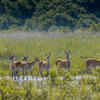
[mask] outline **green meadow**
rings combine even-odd
[[[9,58],[9,54],[11,55],[15,55],[14,60],[17,61],[23,61],[23,55],[28,56],[28,62],[32,62],[34,59],[34,57],[38,57],[40,61],[43,60],[43,61],[47,61],[45,54],[46,52],[47,54],[51,53],[50,60],[50,68],[52,71],[55,66],[55,60],[60,58],[61,59],[66,59],[66,56],[64,52],[66,49],[67,53],[70,49],[69,59],[70,58],[71,65],[70,69],[70,73],[74,73],[72,72],[75,71],[77,72],[77,75],[81,75],[83,70],[85,69],[85,63],[84,65],[85,60],[91,58],[100,59],[100,37],[98,34],[94,34],[92,33],[90,34],[82,31],[78,32],[78,31],[76,32],[71,32],[68,34],[67,32],[66,34],[64,33],[43,33],[16,33],[18,34],[13,33],[11,34],[6,33],[4,38],[1,37],[0,40],[0,73],[5,75],[9,75],[10,71],[9,67],[11,62]],[[38,63],[36,62],[32,69],[33,75],[36,76],[38,69]],[[89,74],[92,74],[92,68],[89,72]],[[20,75],[22,74],[20,70]],[[43,73],[45,74],[45,70]],[[29,36],[27,35],[32,34]],[[7,34],[9,35],[7,36],[6,36]],[[2,37],[2,34],[1,35]]]
[[[90,70],[88,76],[85,71],[84,75],[83,77],[81,72],[85,69],[85,65],[84,64],[85,60],[91,58],[100,59],[100,37],[99,33],[95,33],[86,31],[87,32],[81,31],[75,31],[77,32],[61,33],[57,32],[45,33],[28,33],[24,32],[24,35],[21,31],[21,33],[5,33],[5,35],[1,33],[0,34],[0,76],[1,74],[0,81],[0,100],[100,100],[100,74],[100,69],[98,66],[96,69],[92,69]],[[14,60],[17,61],[23,61],[23,55],[28,56],[28,62],[32,62],[34,59],[34,57],[38,57],[40,61],[41,60],[42,60],[46,61],[47,59],[45,55],[45,53],[51,53],[50,60],[50,73],[49,75],[50,79],[47,78],[46,80],[42,81],[35,80],[29,81],[22,81],[16,82],[9,78],[4,77],[4,76],[8,76],[10,75],[10,71],[9,67],[11,62],[9,58],[9,54],[11,55],[15,55]],[[59,70],[59,64],[57,67],[55,64],[55,60],[59,58],[62,59],[66,59],[66,56],[64,52],[66,49],[67,53],[70,50],[69,58],[71,63],[70,71],[69,73],[66,69],[66,72],[65,69]],[[37,75],[38,67],[38,63],[36,62],[32,69],[33,75],[35,76]],[[79,80],[72,78],[74,76],[82,76]],[[20,77],[22,75],[22,71],[20,71],[19,73]],[[47,71],[43,71],[43,75],[45,76],[46,72]],[[61,75],[64,78],[60,79]],[[28,75],[30,75],[29,71],[28,70]],[[94,78],[90,76],[95,76],[95,78]]]

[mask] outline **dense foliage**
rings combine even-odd
[[[54,72],[58,71],[55,69],[51,71],[50,76],[51,79],[41,80],[42,81],[37,80],[29,81],[16,81],[6,78],[2,77],[0,80],[0,100],[99,100],[100,98],[100,76],[99,74],[100,68],[98,68],[98,71],[93,71],[96,75],[96,77],[95,78],[85,75],[87,76],[82,77],[79,79],[72,79],[72,74],[70,74],[70,72],[65,73],[64,71],[62,72],[64,76],[64,78],[62,79],[60,79],[60,76],[56,76],[56,74]],[[76,72],[75,70],[74,72]]]
[[[21,28],[23,27],[27,30],[31,29],[32,30],[37,30],[41,31],[46,30],[46,31],[52,27],[54,28],[62,26],[67,26],[71,29],[75,29],[81,27],[90,27],[90,25],[95,24],[100,22],[100,0],[0,0],[0,30],[12,28],[16,28],[17,26]]]

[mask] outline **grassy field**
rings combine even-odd
[[[0,73],[3,74],[9,75],[10,72],[9,67],[10,63],[9,54],[11,55],[15,55],[14,61],[22,61],[23,59],[23,55],[28,56],[28,62],[32,62],[34,59],[34,57],[38,57],[40,61],[41,60],[47,61],[45,54],[46,53],[51,53],[50,62],[50,68],[51,70],[55,67],[55,60],[59,58],[62,59],[66,59],[66,56],[64,52],[65,50],[68,51],[70,50],[70,54],[69,56],[71,63],[70,72],[73,73],[76,69],[77,75],[81,75],[83,70],[84,70],[85,66],[84,64],[85,60],[91,58],[100,59],[100,40],[99,42],[100,37],[97,33],[97,35],[89,34],[85,32],[81,33],[77,32],[72,32],[68,34],[58,33],[26,33],[20,32],[22,33],[13,33],[11,34],[5,33],[5,35],[1,33],[0,44]],[[34,76],[36,76],[38,69],[38,63],[37,63],[33,66],[32,71]],[[92,68],[90,72],[89,71],[90,75],[92,72]],[[46,71],[42,72],[45,73],[45,72]],[[21,70],[20,73],[21,75]]]
[[[47,60],[45,54],[46,53],[51,53],[50,60],[50,80],[47,79],[46,82],[48,84],[39,83],[38,82],[36,86],[33,85],[35,80],[31,81],[27,81],[26,83],[20,85],[16,83],[9,79],[4,78],[4,77],[0,78],[0,100],[100,100],[100,74],[99,76],[100,71],[100,67],[97,67],[97,69],[92,69],[90,70],[88,75],[84,73],[87,78],[83,78],[79,80],[71,79],[72,76],[81,75],[85,67],[84,63],[86,59],[93,58],[100,60],[100,38],[99,33],[94,34],[92,33],[80,31],[75,31],[77,32],[63,33],[28,33],[24,32],[18,33],[10,33],[12,34],[6,33],[0,33],[0,72],[1,76],[10,74],[10,71],[9,66],[11,62],[9,58],[9,54],[11,55],[15,55],[14,61],[22,61],[23,59],[23,55],[28,56],[28,61],[31,62],[34,60],[34,56],[38,56],[39,60]],[[58,69],[59,68],[55,66],[55,60],[59,58],[62,59],[66,59],[66,56],[64,52],[65,50],[68,51],[70,50],[70,54],[69,56],[71,63],[70,72],[66,71],[63,69],[59,71]],[[38,69],[38,63],[36,63],[33,67],[32,71],[34,76],[36,76]],[[95,79],[88,77],[92,75],[97,77]],[[60,76],[64,76],[64,79],[60,80]],[[43,75],[47,74],[44,70]],[[20,75],[22,75],[22,73],[20,70]]]

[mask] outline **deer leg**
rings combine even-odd
[[[47,70],[46,78],[47,76],[48,78],[49,72],[49,70]]]
[[[40,71],[42,78],[43,80],[42,72],[43,70]]]
[[[48,74],[48,72],[46,75],[47,78]]]
[[[31,73],[33,80],[34,78],[31,70],[30,68],[30,73]]]
[[[67,67],[65,67],[65,70],[69,68]]]
[[[66,67],[65,68],[66,71],[68,69],[69,72],[69,69],[70,68]]]
[[[82,75],[83,75],[85,71],[88,67],[84,69]]]
[[[12,74],[12,80],[13,78],[13,72]]]
[[[48,70],[46,76],[47,78],[48,75]]]
[[[19,69],[18,71],[18,66],[17,69],[15,72],[17,76],[18,81],[20,78],[19,74],[18,76]]]
[[[37,73],[37,77],[36,80],[38,77],[38,75],[40,71],[39,69]]]
[[[89,67],[87,70],[87,75],[90,69]]]
[[[70,71],[70,67],[68,67],[68,71]]]
[[[18,70],[16,73],[18,77],[19,80],[20,78],[20,76],[18,74]]]
[[[24,69],[23,72],[23,76],[22,80],[24,80]]]
[[[13,72],[11,70],[10,72],[12,76],[12,80],[13,78]]]
[[[14,76],[14,80],[16,80],[16,71],[14,69],[12,72]]]
[[[28,79],[27,70],[27,68],[25,73],[27,77],[27,81]]]
[[[14,71],[14,78],[16,81],[16,73]]]

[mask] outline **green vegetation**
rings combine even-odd
[[[0,0],[0,100],[100,100],[100,67],[90,70],[88,76],[85,72],[83,77],[79,80],[72,78],[76,76],[81,76],[84,69],[86,68],[84,63],[86,59],[93,58],[100,60],[100,33],[99,35],[100,27],[100,0]],[[23,61],[23,55],[28,56],[28,62],[32,62],[34,59],[34,57],[38,57],[40,61],[41,60],[47,61],[45,54],[51,53],[50,60],[50,75],[49,73],[50,78],[43,81],[35,81],[37,80],[29,81],[20,81],[16,82],[6,77],[10,75],[10,64],[11,62],[9,58],[9,54],[11,55],[15,55],[14,60],[17,61]],[[70,50],[69,58],[71,63],[70,72],[64,69],[59,70],[59,64],[57,67],[55,64],[55,60],[60,58],[61,59],[66,59],[65,50],[68,51]],[[38,62],[32,67],[33,76],[37,76],[38,66]],[[43,76],[46,76],[46,71],[43,71]],[[22,70],[19,73],[20,77],[22,74]],[[30,73],[28,70],[28,76]]]
[[[72,74],[71,76],[70,72],[64,73],[66,72],[62,71],[63,75],[65,75],[64,79],[60,80],[60,77],[58,76],[54,76],[57,75],[53,72],[57,72],[57,69],[54,69],[50,71],[50,75],[51,79],[48,80],[47,78],[46,82],[44,79],[44,83],[42,82],[37,81],[37,84],[34,80],[32,81],[25,82],[21,84],[19,83],[22,81],[17,82],[13,82],[12,80],[4,78],[0,79],[0,100],[73,100],[71,99],[76,100],[99,100],[100,98],[100,81],[99,74],[100,68],[98,68],[98,71],[93,71],[97,76],[98,77],[94,79],[89,77],[90,76],[83,77],[83,78],[78,80],[72,79],[71,80]],[[76,69],[74,72],[78,73],[77,72]],[[34,86],[34,82],[36,85],[37,86]]]
[[[24,30],[42,31],[47,31],[52,27],[59,27],[61,26],[68,27],[72,30],[82,27],[83,28],[87,28],[91,26],[92,24],[96,24],[100,22],[100,0],[63,0],[1,0],[0,3],[0,30],[4,30],[5,29],[7,30],[12,28],[16,29],[19,27]]]
[[[4,38],[2,38],[3,33],[1,33],[0,44],[0,73],[3,74],[9,74],[10,72],[9,67],[10,63],[9,54],[11,55],[15,55],[14,61],[22,61],[23,59],[23,55],[28,56],[28,61],[31,62],[34,60],[34,56],[38,56],[39,60],[43,60],[45,61],[47,60],[45,54],[46,53],[51,53],[50,60],[51,67],[49,68],[53,69],[55,65],[55,60],[60,58],[61,59],[66,59],[66,56],[64,52],[65,50],[68,51],[70,50],[70,54],[69,56],[71,63],[71,68],[70,72],[73,73],[73,70],[77,70],[77,75],[81,75],[83,70],[85,67],[84,63],[86,59],[91,58],[100,59],[100,54],[99,52],[100,48],[99,43],[100,45],[99,37],[100,39],[100,35],[97,34],[99,33],[94,33],[86,31],[82,31],[78,30],[74,32],[63,33],[62,31],[61,33],[53,32],[46,34],[48,33],[15,33],[11,34],[7,33],[6,34]],[[33,70],[33,74],[35,77],[38,70],[38,63],[36,63],[33,67],[32,72]],[[90,71],[91,75],[92,73],[92,68]],[[20,74],[22,75],[22,73],[20,70]],[[44,73],[45,75],[45,70]]]
[[[0,82],[0,100],[73,100],[99,100],[100,98],[100,76],[99,71],[100,73],[100,67],[97,67],[97,69],[92,69],[90,70],[88,76],[85,72],[83,77],[81,79],[77,80],[72,78],[74,76],[80,75],[81,77],[83,69],[85,68],[84,61],[89,58],[94,58],[100,60],[100,52],[99,54],[100,48],[100,43],[99,38],[100,40],[100,35],[96,32],[95,32],[86,31],[91,29],[83,30],[79,29],[76,31],[72,32],[71,33],[69,28],[65,29],[63,28],[65,27],[60,27],[62,28],[54,32],[48,33],[49,34],[45,33],[25,32],[11,33],[11,30],[7,31],[1,31],[0,36],[0,77],[1,75]],[[11,55],[15,55],[14,61],[22,61],[23,59],[23,55],[27,56],[28,54],[28,61],[30,62],[34,60],[34,56],[38,56],[39,60],[47,60],[45,54],[46,53],[51,53],[50,60],[50,79],[47,79],[43,81],[34,81],[36,80],[30,81],[21,81],[15,82],[9,78],[4,77],[10,75],[10,71],[9,66],[11,62],[9,58],[9,54]],[[71,62],[70,72],[69,73],[66,69],[66,72],[65,69],[59,70],[59,66],[56,66],[54,62],[57,58],[66,59],[66,56],[63,50],[70,51],[69,57]],[[32,71],[34,76],[36,76],[38,69],[38,63],[36,63],[33,67]],[[43,71],[43,76],[45,76],[47,71]],[[22,75],[22,71],[20,71],[18,75]],[[30,73],[28,70],[28,75],[30,75]],[[92,76],[94,76],[97,78],[92,78]],[[63,76],[62,80],[59,78]]]

